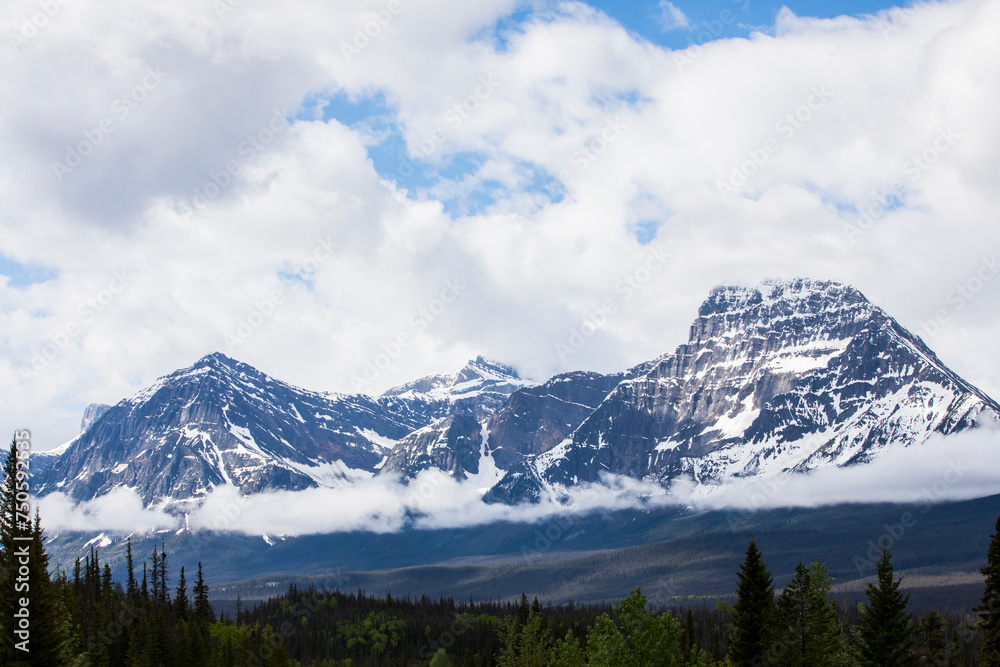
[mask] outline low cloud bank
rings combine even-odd
[[[483,503],[481,487],[475,480],[461,482],[438,470],[426,470],[407,484],[394,478],[377,477],[346,488],[317,488],[298,491],[279,491],[243,496],[235,486],[218,486],[185,519],[144,507],[133,490],[120,489],[90,501],[76,503],[60,492],[38,500],[44,526],[51,532],[61,530],[138,532],[187,526],[192,530],[234,531],[249,534],[296,535],[353,531],[395,532],[408,527],[432,529],[464,527],[502,521],[534,523],[559,515],[583,515],[591,512],[681,505],[703,510],[728,509],[749,510],[782,507],[814,507],[831,504],[884,502],[923,503],[970,499],[1000,493],[1000,429],[991,426],[947,437],[935,435],[923,444],[891,451],[869,464],[778,475],[772,478],[735,480],[716,485],[697,485],[690,479],[677,479],[668,489],[625,477],[606,475],[601,482],[572,488],[561,499],[513,506]]]
[[[149,532],[178,526],[178,519],[156,510],[144,508],[142,500],[132,489],[119,488],[95,499],[78,503],[62,492],[53,493],[36,500],[43,527],[49,535],[61,531],[72,531]]]
[[[805,473],[787,473],[764,479],[747,478],[698,487],[691,479],[679,479],[671,485],[669,495],[678,504],[690,505],[700,509],[764,509],[780,507],[813,507],[844,503],[929,503],[953,500],[966,500],[1000,493],[1000,429],[993,425],[948,436],[933,435],[923,444],[891,450],[871,463],[840,468],[822,468]]]

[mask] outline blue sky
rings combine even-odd
[[[849,2],[793,1],[785,3],[760,2],[756,0],[715,0],[696,2],[680,0],[671,5],[683,15],[686,25],[677,25],[676,17],[662,1],[618,2],[595,0],[587,4],[599,9],[641,39],[672,50],[679,50],[721,39],[746,38],[754,32],[771,31],[780,10],[786,6],[798,16],[824,18],[873,14],[899,5],[875,0],[858,0]],[[369,147],[369,155],[379,173],[416,197],[443,180],[457,181],[474,172],[487,156],[470,153],[447,155],[433,164],[409,154],[395,118],[395,112],[380,93],[368,97],[352,98],[339,92],[328,99],[310,98],[305,103],[302,118],[315,115],[314,104],[325,104],[320,115],[325,120],[335,119],[354,128],[363,126],[384,136],[384,140]],[[453,216],[480,213],[506,194],[500,184],[487,182],[462,200],[443,198],[445,212]],[[530,11],[519,10],[498,21],[488,30],[481,30],[475,37],[494,41],[497,49],[504,49],[505,36],[533,17]],[[537,174],[537,190],[553,200],[551,175]],[[641,243],[651,239],[650,223],[644,223],[636,233]]]

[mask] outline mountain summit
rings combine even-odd
[[[725,286],[714,289],[701,306],[687,341],[670,354],[637,367],[639,374],[623,380],[573,433],[547,452],[529,458],[512,468],[487,497],[502,502],[537,500],[545,494],[557,496],[568,486],[597,479],[604,471],[662,483],[687,474],[700,483],[834,465],[840,466],[867,462],[889,448],[924,442],[934,432],[948,434],[974,426],[986,415],[1000,415],[998,404],[944,366],[926,345],[853,288],[838,282],[803,280],[767,281],[756,287]]]

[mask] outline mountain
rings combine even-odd
[[[617,374],[567,372],[538,385],[521,378],[513,368],[477,356],[456,373],[429,375],[376,396],[315,393],[276,380],[248,365],[215,352],[116,405],[88,407],[79,437],[35,462],[35,487],[41,495],[61,490],[78,499],[89,499],[123,486],[135,489],[147,504],[177,505],[203,497],[214,485],[235,484],[245,493],[350,485],[379,473],[410,479],[432,467],[486,489],[486,501],[513,503],[560,497],[573,485],[596,481],[606,472],[662,484],[687,476],[702,486],[734,478],[866,463],[888,450],[923,442],[934,433],[951,434],[1000,416],[999,405],[946,367],[926,345],[852,287],[834,282],[797,279],[765,282],[755,287],[724,286],[714,289],[699,310],[686,342],[672,352]]]
[[[460,413],[487,415],[509,393],[528,384],[511,369],[478,357],[456,374],[421,380],[376,398],[361,394],[349,395],[311,392],[276,380],[250,366],[214,352],[186,369],[178,370],[115,406],[91,405],[86,411],[81,435],[41,460],[36,470],[36,487],[40,495],[62,490],[78,500],[90,499],[122,486],[135,489],[147,504],[172,504],[201,497],[216,485],[235,484],[245,493],[348,485],[377,473],[398,441],[445,415]]]
[[[610,393],[627,376],[623,374],[606,375],[581,371],[558,375],[541,385],[522,389],[512,394],[505,404],[490,417],[488,424],[488,447],[499,468],[507,470],[527,457],[546,452],[561,442],[591,415]]]
[[[535,384],[520,378],[515,368],[479,357],[468,362],[458,373],[431,375],[388,390],[383,393],[383,397],[391,397],[410,402],[416,405],[425,405],[428,413],[438,418],[460,413],[468,415],[478,420],[487,418],[504,403],[509,396],[516,391]]]
[[[487,495],[489,501],[512,503],[560,496],[569,486],[598,480],[604,471],[663,484],[685,474],[701,484],[733,478],[865,463],[890,448],[922,443],[933,433],[949,434],[978,425],[984,418],[1000,416],[999,404],[949,370],[927,346],[854,288],[836,282],[801,280],[767,281],[754,288],[730,286],[715,288],[701,307],[686,342],[673,353],[635,368],[632,376],[622,380],[583,423],[557,445],[515,465]]]
[[[465,480],[468,474],[477,475],[480,471],[480,459],[484,457],[482,426],[473,417],[459,413],[439,420],[408,435],[399,441],[389,454],[378,474],[395,474],[411,478],[421,471],[434,467]]]

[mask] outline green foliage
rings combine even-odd
[[[544,626],[540,610],[528,610],[527,616],[522,616],[519,609],[519,615],[512,618],[508,623],[503,636],[503,648],[497,663],[498,667],[545,667],[551,661],[552,639],[550,630]],[[522,611],[526,606],[526,597],[522,596]]]
[[[402,619],[391,617],[383,611],[372,612],[365,618],[358,623],[347,623],[340,625],[337,632],[339,637],[344,640],[349,649],[364,648],[375,654],[380,654],[398,645],[405,629],[405,623]],[[289,613],[292,607],[288,605]]]
[[[429,667],[451,667],[451,662],[444,648],[439,648],[433,657],[430,662]]]
[[[569,629],[561,639],[557,641],[552,651],[552,655],[550,664],[554,667],[580,667],[586,664],[586,655],[582,648],[578,639]]]
[[[827,601],[827,597],[832,583],[825,566],[817,560],[809,566],[798,563],[795,577],[778,598],[775,619],[776,640],[768,654],[771,663],[796,667],[832,667],[838,664],[839,638],[835,604]]]
[[[987,565],[980,570],[985,577],[985,589],[980,603],[974,610],[980,617],[979,625],[983,632],[984,641],[981,666],[986,667],[1000,667],[1000,518],[998,518],[995,531],[992,535],[987,554]]]
[[[656,614],[646,610],[647,599],[637,587],[614,608],[615,619],[606,614],[599,618],[588,634],[588,653],[590,665],[605,667],[620,667],[673,665],[680,664],[676,659],[679,638],[681,633],[679,621],[670,613]]]
[[[775,612],[774,587],[771,576],[756,545],[755,539],[751,538],[746,552],[746,556],[738,574],[737,601],[733,606],[732,615],[733,627],[729,652],[727,658],[736,667],[746,667],[760,660],[770,648],[774,632],[773,627]]]
[[[878,585],[869,584],[866,590],[868,604],[862,607],[855,633],[854,655],[860,667],[904,667],[917,664],[913,650],[915,636],[912,615],[905,612],[910,597],[899,590],[901,580],[894,580],[894,573],[888,546],[883,542],[879,561],[876,566]]]

